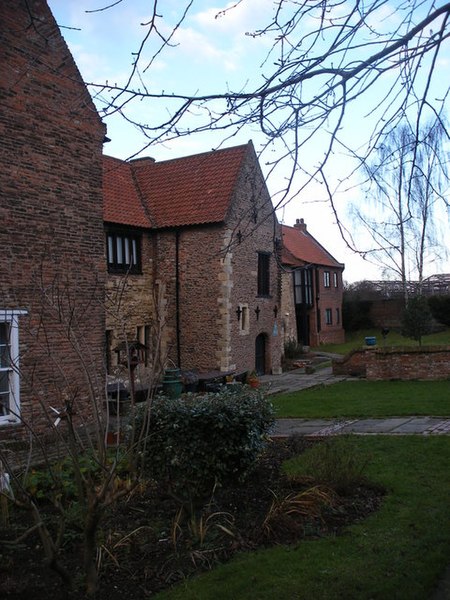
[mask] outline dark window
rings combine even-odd
[[[108,232],[107,237],[107,249],[108,271],[114,273],[141,273],[141,236],[137,234],[122,232]]]
[[[338,308],[336,308],[336,323],[339,324],[340,324],[340,309]]]
[[[329,288],[330,286],[330,272],[328,271],[324,271],[324,286],[325,288]]]
[[[151,332],[150,325],[137,326],[137,339],[141,344],[145,346],[144,355],[144,362],[145,366],[148,366],[150,361],[150,341]]]
[[[112,344],[113,332],[110,330],[106,330],[105,335],[105,351],[106,369],[108,374],[111,373],[112,361]]]
[[[294,271],[294,282],[295,304],[302,304],[306,305],[310,307],[313,305],[313,294],[312,277],[312,273],[310,269],[303,269]]]
[[[258,296],[270,296],[270,254],[266,253],[258,253]]]
[[[326,310],[325,308],[325,321],[327,325],[332,325],[332,310],[331,308],[327,308]]]

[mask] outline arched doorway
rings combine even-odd
[[[262,375],[266,373],[266,334],[262,333],[256,337],[255,342],[255,370],[258,375]]]

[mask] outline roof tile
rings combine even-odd
[[[104,185],[104,208],[105,220],[125,224],[159,228],[222,222],[225,218],[232,199],[238,175],[250,144],[238,146],[156,163],[150,159],[132,161],[128,163],[105,156]]]
[[[104,213],[104,221],[114,223],[149,228],[151,224],[142,204],[128,163],[108,156],[104,156],[103,165],[103,191]]]
[[[282,263],[293,266],[300,266],[306,264],[313,264],[337,268],[344,268],[343,264],[338,262],[311,234],[306,230],[306,226],[301,228],[282,225],[283,246]]]

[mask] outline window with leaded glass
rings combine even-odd
[[[120,231],[108,231],[107,236],[107,251],[108,271],[112,273],[128,273],[137,274],[141,273],[141,235],[135,233]]]
[[[260,252],[258,254],[258,283],[257,281],[258,288],[257,292],[258,296],[270,296],[270,253]]]

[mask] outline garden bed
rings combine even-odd
[[[382,499],[382,491],[369,485],[358,485],[342,496],[333,495],[331,504],[322,506],[319,515],[307,517],[282,511],[271,520],[268,527],[267,516],[273,511],[274,501],[302,491],[306,485],[289,479],[279,470],[283,461],[301,452],[316,441],[298,438],[289,440],[272,442],[249,479],[243,483],[216,490],[213,497],[204,499],[203,508],[186,506],[182,510],[180,501],[154,483],[136,490],[116,509],[111,509],[100,530],[98,559],[101,563],[101,575],[99,599],[118,600],[130,600],[150,597],[159,591],[227,560],[239,551],[249,551],[275,544],[294,544],[305,538],[338,534],[347,525],[365,517],[378,508]],[[42,564],[42,551],[38,537],[34,533],[13,544],[29,527],[27,514],[15,511],[10,514],[10,527],[0,529],[0,597],[5,598],[27,598],[53,600],[80,598],[83,591],[79,589],[68,592],[63,586],[58,576]],[[66,532],[62,560],[72,574],[80,571],[80,536],[75,519]],[[52,514],[50,507],[46,516],[51,527]]]

